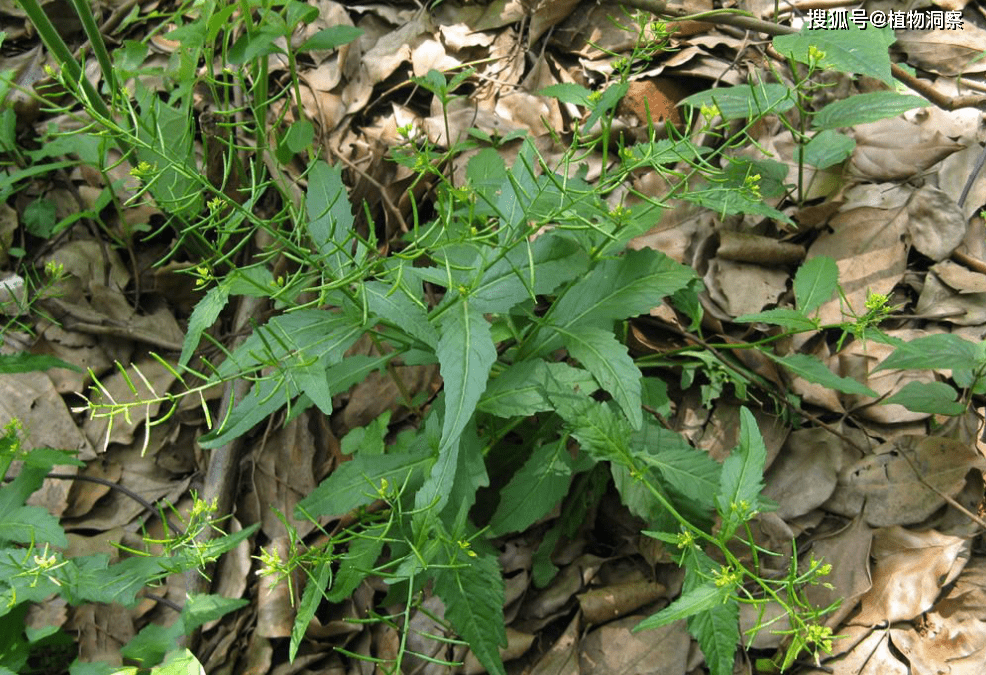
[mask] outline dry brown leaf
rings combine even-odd
[[[836,260],[839,270],[839,281],[852,308],[860,315],[865,312],[865,301],[870,293],[889,294],[905,272],[907,247],[901,239],[906,231],[906,214],[894,207],[895,202],[905,203],[910,191],[891,185],[883,185],[855,191],[847,195],[847,203],[829,223],[832,233],[823,232],[809,248],[807,259],[826,254]],[[819,307],[819,317],[823,324],[842,322],[843,316],[840,298],[835,298]],[[876,199],[888,206],[882,207],[870,206]],[[879,187],[887,192],[881,195],[874,194]]]
[[[288,526],[295,529],[299,537],[304,537],[314,529],[315,525],[309,518],[295,518],[295,504],[314,490],[316,483],[314,475],[315,467],[315,448],[314,437],[309,430],[310,413],[306,412],[290,421],[269,436],[266,443],[257,446],[254,462],[253,484],[256,491],[256,496],[262,506],[260,513],[261,529],[271,539],[288,536]]]
[[[956,202],[944,192],[928,185],[924,185],[912,194],[907,204],[908,218],[908,230],[912,244],[917,251],[936,261],[941,261],[948,257],[962,241],[966,233],[967,227],[966,220]]]
[[[966,326],[982,326],[986,321],[986,293],[978,292],[961,294],[957,293],[947,286],[935,275],[927,275],[915,308],[915,313],[957,325]]]
[[[813,540],[810,558],[832,565],[832,572],[819,583],[807,586],[805,592],[809,602],[822,609],[841,600],[839,607],[830,614],[825,616],[825,625],[834,628],[854,610],[860,599],[872,586],[869,565],[873,530],[859,516],[848,526],[833,535]]]
[[[691,639],[682,620],[656,629],[633,634],[632,630],[646,616],[633,616],[609,623],[589,633],[582,642],[582,650],[580,656],[581,675],[684,675],[686,668],[689,644]]]
[[[604,587],[592,589],[576,596],[587,624],[600,624],[623,616],[645,605],[664,597],[666,589],[660,582],[642,581],[608,585]]]
[[[871,181],[907,179],[926,170],[951,154],[964,149],[964,145],[948,140],[940,131],[917,126],[900,117],[855,126],[853,130],[856,146],[851,159],[851,164],[856,173]]]
[[[921,522],[945,504],[945,499],[924,485],[921,479],[945,494],[953,496],[964,487],[966,474],[971,470],[986,467],[986,462],[967,445],[951,439],[936,437],[905,436],[877,447],[872,454],[840,472],[839,483],[830,506],[835,506],[835,502],[858,503],[865,499],[864,516],[868,523],[876,527]]]
[[[839,471],[843,465],[845,454],[842,441],[830,432],[820,428],[794,430],[788,437],[777,458],[766,475],[766,485],[763,494],[779,504],[775,514],[784,520],[805,514],[824,503],[836,488]]]
[[[877,531],[874,535],[872,553],[875,563],[872,575],[872,587],[860,600],[860,612],[851,621],[856,624],[874,625],[887,621],[891,623],[913,619],[933,606],[942,588],[957,577],[968,558],[968,541],[964,538],[945,535],[933,530],[916,532],[895,526]]]
[[[557,639],[548,651],[533,667],[530,675],[581,675],[578,655],[579,637],[581,633],[581,615],[577,612],[567,626],[565,630]]]
[[[948,76],[966,75],[986,71],[986,63],[980,58],[986,39],[986,31],[969,21],[965,21],[961,30],[912,30],[896,31],[897,44],[908,56],[908,63],[929,71]]]

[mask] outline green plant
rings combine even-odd
[[[222,24],[232,13],[208,2],[192,21],[176,15],[185,48],[172,65],[168,101],[135,85],[136,106],[120,93],[127,76],[139,73],[140,45],[124,53],[118,78],[107,80],[109,106],[80,79],[53,35],[42,33],[63,66],[62,80],[93,120],[92,139],[108,138],[129,157],[142,188],[172,219],[172,227],[196,258],[198,281],[209,289],[192,314],[182,354],[172,369],[191,395],[239,377],[252,380],[250,391],[200,442],[205,448],[218,448],[285,406],[288,418],[311,406],[330,416],[335,395],[378,370],[396,379],[418,426],[391,439],[386,416],[350,433],[342,447],[352,457],[297,506],[300,517],[353,514],[355,525],[328,535],[324,546],[307,550],[297,542],[286,560],[270,549],[258,555],[266,575],[289,582],[299,567],[307,575],[290,644],[292,658],[320,602],[342,600],[370,573],[386,577],[390,601],[403,601],[400,615],[371,618],[404,627],[426,584],[446,603],[445,619],[491,673],[504,673],[496,647],[504,643],[503,584],[491,539],[524,530],[562,504],[562,514],[535,555],[534,581],[543,586],[554,576],[550,552],[612,478],[629,510],[646,521],[651,535],[672,547],[687,570],[684,595],[638,628],[686,618],[716,675],[732,672],[739,603],[779,603],[792,619],[791,640],[776,664],[784,669],[803,651],[825,651],[831,639],[802,590],[825,576],[824,560],[792,565],[784,579],[765,578],[748,522],[772,505],[761,496],[765,448],[751,413],[744,408],[739,445],[721,466],[662,423],[670,408],[663,365],[707,376],[709,400],[729,386],[742,398],[750,387],[764,388],[781,407],[794,405],[725,352],[756,348],[794,374],[843,392],[875,394],[857,381],[836,376],[812,356],[772,354],[771,344],[791,333],[822,329],[878,339],[886,301],[876,298],[863,315],[826,327],[811,315],[838,290],[835,261],[820,257],[803,264],[794,280],[795,308],[771,310],[737,320],[780,325],[782,332],[756,343],[710,345],[701,338],[700,282],[694,272],[655,250],[624,251],[627,242],[660,217],[665,201],[623,199],[618,191],[637,170],[655,171],[674,180],[669,194],[724,214],[752,214],[790,223],[788,216],[763,200],[784,197],[787,167],[770,158],[747,159],[732,152],[751,141],[746,132],[762,116],[780,115],[803,148],[798,160],[820,168],[845,159],[851,149],[826,131],[904,110],[900,96],[858,99],[850,109],[811,110],[812,76],[820,68],[857,68],[828,54],[847,56],[821,32],[775,42],[793,61],[807,62],[808,72],[791,86],[764,82],[698,94],[686,101],[700,112],[702,128],[722,142],[705,148],[669,128],[669,138],[630,145],[612,135],[612,115],[637,61],[651,55],[647,43],[622,64],[610,85],[598,93],[573,84],[551,87],[545,93],[587,108],[587,117],[562,159],[551,163],[526,139],[509,168],[497,152],[471,139],[440,149],[404,130],[407,143],[393,159],[438,182],[431,219],[415,208],[411,229],[390,258],[378,255],[372,228],[358,232],[341,171],[309,152],[312,128],[306,121],[269,120],[275,101],[300,96],[292,61],[290,89],[268,97],[265,59],[274,42],[311,17],[311,8],[291,1],[244,12],[244,33],[235,42]],[[230,199],[225,190],[234,179],[236,141],[226,140],[221,184],[205,181],[193,155],[189,65],[218,52],[242,70],[208,76],[217,100],[229,103],[227,74],[251,93],[249,128],[254,162],[250,184],[235,185],[244,202]],[[655,357],[632,358],[624,341],[626,321],[653,308],[663,297],[690,320],[698,344]],[[190,367],[197,348],[232,297],[269,297],[282,312],[256,328],[221,361]],[[968,397],[983,390],[982,348],[949,342],[960,354],[943,360],[929,343],[902,343],[886,367],[950,367]],[[392,365],[438,363],[445,386],[435,397],[408,393]],[[414,81],[447,106],[472,73],[430,73]],[[307,188],[298,203],[277,169],[305,153]],[[151,401],[123,404],[94,397],[89,410],[111,420]],[[251,207],[269,187],[278,191],[284,205],[275,215],[261,219]],[[156,663],[177,632],[149,636],[136,650]],[[273,252],[241,257],[258,229],[274,240]],[[380,347],[375,356],[347,356],[348,349],[364,335]],[[603,172],[597,184],[588,183],[586,159],[598,150]],[[896,400],[912,407],[943,396],[939,388]],[[318,47],[337,46],[354,34],[337,31],[319,38]],[[456,185],[445,169],[464,160],[466,181]],[[164,391],[153,399],[175,411],[178,396]],[[407,651],[406,632],[395,662],[380,664],[396,672]],[[715,118],[747,121],[737,132],[720,127]],[[750,551],[748,563],[729,547],[738,543]],[[178,632],[202,623],[190,615]],[[226,109],[227,124],[246,111]],[[480,492],[496,479],[497,493]],[[192,568],[206,560],[189,554]],[[279,129],[270,143],[268,122]]]
[[[129,555],[114,563],[104,554],[68,557],[61,552],[69,543],[57,519],[45,509],[25,503],[57,465],[83,465],[70,452],[45,448],[22,451],[19,425],[11,422],[0,439],[0,470],[9,483],[0,488],[0,625],[4,626],[0,657],[0,670],[11,673],[62,672],[72,663],[72,672],[107,672],[73,662],[72,638],[54,626],[41,629],[24,628],[24,616],[29,606],[57,594],[73,605],[84,603],[119,603],[130,606],[137,604],[139,592],[172,574],[203,568],[255,532],[256,525],[235,534],[220,536],[203,545],[195,540],[202,529],[217,528],[209,506],[198,500],[183,527],[170,526],[165,510],[146,504],[153,514],[157,510],[169,536],[159,541],[146,540],[146,550],[124,550]],[[207,595],[189,597],[178,618],[168,629],[147,625],[122,651],[145,668],[157,665],[175,646],[176,640],[203,623],[240,608],[246,601]],[[21,463],[15,478],[9,478],[13,462]],[[152,547],[162,547],[162,553],[154,553]]]

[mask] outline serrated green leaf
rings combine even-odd
[[[379,496],[375,492],[381,485],[381,480],[386,479],[390,485],[402,485],[408,475],[422,472],[433,460],[432,452],[421,451],[411,453],[392,455],[356,455],[352,460],[341,465],[310,493],[297,504],[294,515],[298,518],[345,514],[355,507],[371,503]]]
[[[574,327],[593,326],[608,328],[610,322],[645,313],[659,304],[661,299],[686,286],[695,276],[692,270],[679,264],[660,252],[646,248],[628,251],[622,257],[602,261],[581,280],[570,287],[553,306],[546,318],[551,325],[569,329]],[[541,331],[542,335],[523,349],[524,354],[539,355],[553,350],[560,342],[560,337],[548,331]]]
[[[152,675],[205,675],[205,669],[190,650],[186,649],[176,651],[168,656],[165,662],[153,669]]]
[[[325,162],[319,159],[313,166],[308,177],[308,188],[306,194],[306,211],[308,218],[307,229],[316,247],[320,260],[336,278],[341,278],[350,270],[355,261],[360,255],[358,251],[355,260],[350,253],[354,220],[347,192],[342,180],[341,171],[338,167],[331,167]],[[356,248],[363,249],[360,243]]]
[[[714,186],[707,189],[684,194],[681,198],[723,215],[736,214],[749,214],[767,217],[793,225],[794,221],[787,215],[766,203],[751,192],[738,189],[732,186]]]
[[[822,170],[844,162],[852,153],[856,146],[855,140],[840,133],[830,130],[824,130],[813,137],[803,148],[803,154],[801,148],[797,149],[795,155],[796,161],[803,157],[806,164]]]
[[[199,438],[198,443],[204,448],[209,449],[218,447],[246,433],[262,420],[266,418],[291,401],[299,392],[295,385],[287,380],[270,378],[258,381],[251,388],[246,397],[233,406],[228,415],[221,424]]]
[[[598,461],[609,461],[631,469],[636,469],[629,448],[630,426],[624,417],[618,414],[606,404],[594,401],[586,396],[580,394],[574,397],[572,402],[567,402],[557,395],[551,397],[558,413],[570,427],[572,435],[589,455]]]
[[[322,357],[326,357],[326,366],[340,362],[345,352],[369,326],[363,326],[358,321],[343,313],[325,310],[300,310],[272,318],[268,323],[255,330],[217,369],[217,378],[227,378],[254,371],[262,366],[273,365],[290,368],[292,364],[300,365]]]
[[[687,620],[689,632],[697,641],[706,659],[711,675],[732,675],[735,661],[735,653],[740,641],[739,624],[739,608],[736,600],[730,597],[723,603],[691,617]],[[683,589],[688,590],[704,585],[705,579],[699,573],[699,567],[704,575],[710,574],[715,568],[715,563],[704,553],[696,552],[696,561],[688,564]]]
[[[748,314],[737,317],[733,320],[738,323],[748,323],[761,322],[782,327],[789,330],[806,331],[812,330],[817,327],[814,321],[806,316],[800,311],[788,308],[776,308],[753,314]]]
[[[249,604],[249,600],[242,598],[228,598],[214,594],[189,594],[182,609],[182,619],[187,631],[193,630],[210,621],[216,620],[229,613],[237,610]]]
[[[486,388],[491,367],[498,357],[492,338],[490,325],[480,312],[471,307],[469,299],[463,298],[449,310],[441,323],[440,337],[436,351],[444,384],[445,406],[440,452],[444,452],[456,441],[476,409],[476,405]]]
[[[460,549],[453,565],[434,569],[434,592],[445,604],[445,617],[452,625],[458,635],[468,642],[473,654],[491,675],[506,675],[498,649],[507,645],[503,614],[504,588],[501,571],[496,558],[484,554],[471,559]]]
[[[724,120],[758,117],[770,112],[777,113],[785,112],[794,106],[795,102],[791,91],[786,85],[771,83],[760,83],[762,84],[740,85],[703,91],[685,98],[681,103],[696,108],[704,106],[717,107]]]
[[[366,298],[369,311],[384,319],[433,348],[437,345],[438,335],[434,328],[429,322],[426,312],[400,290],[394,291],[385,284],[375,281],[366,281],[360,287]]]
[[[901,94],[891,91],[879,91],[856,95],[830,103],[812,117],[812,124],[815,129],[826,130],[854,126],[896,116],[915,108],[928,106],[929,102],[918,96]]]
[[[484,313],[505,313],[520,302],[553,292],[558,286],[583,274],[589,265],[588,255],[570,240],[548,234],[529,243],[525,242],[514,248],[487,268],[478,285],[469,292],[469,300],[474,310]]]
[[[186,366],[199,343],[202,333],[214,325],[222,310],[227,304],[230,295],[228,283],[221,283],[208,291],[196,305],[189,318],[187,330],[178,362],[179,367]]]
[[[57,547],[67,547],[68,542],[58,520],[44,508],[37,506],[20,506],[0,513],[0,542],[11,542],[40,545],[43,541]]]
[[[681,619],[685,619],[718,606],[728,597],[728,588],[719,588],[710,582],[706,584],[690,590],[684,593],[667,607],[641,622],[633,628],[633,632],[655,628],[669,624]]]
[[[814,356],[803,354],[796,354],[780,357],[767,352],[762,352],[769,358],[782,365],[796,375],[810,382],[821,385],[834,390],[849,394],[855,394],[876,397],[879,395],[868,387],[851,378],[836,375],[824,364]]]
[[[527,416],[554,409],[548,397],[549,383],[549,374],[558,388],[555,392],[568,391],[577,388],[581,391],[590,394],[597,390],[598,386],[592,376],[588,372],[561,362],[547,363],[541,359],[529,359],[516,363],[509,367],[498,376],[490,380],[486,390],[477,405],[477,409],[500,417]]]
[[[740,408],[741,425],[739,443],[722,465],[719,489],[716,496],[716,505],[723,522],[721,535],[725,541],[731,536],[736,527],[761,508],[760,495],[764,487],[763,476],[767,455],[765,445],[753,414],[745,407]]]
[[[794,291],[798,309],[806,315],[812,312],[830,299],[835,292],[838,284],[838,268],[835,260],[827,256],[816,256],[803,263],[796,274],[794,281]]]
[[[739,610],[737,601],[729,599],[724,603],[714,606],[689,618],[688,624],[689,631],[698,643],[706,659],[711,675],[731,675],[734,671],[735,653],[740,640],[738,625]]]
[[[591,326],[574,326],[570,329],[555,328],[563,337],[563,341],[570,354],[582,364],[594,377],[601,387],[611,394],[624,413],[634,429],[639,429],[642,423],[641,396],[641,374],[628,353],[626,346],[618,342],[611,331]]]
[[[813,46],[824,54],[818,62],[821,68],[874,77],[893,86],[888,46],[895,41],[893,30],[889,28],[862,30],[850,21],[848,28],[841,30],[811,29],[806,26],[797,34],[778,36],[773,39],[773,44],[777,51],[802,63],[809,63],[809,48]]]
[[[565,438],[554,442],[542,445],[536,448],[528,459],[501,491],[500,503],[490,522],[490,534],[495,537],[511,532],[522,531],[554,509],[567,493],[571,482],[572,460],[566,446]]]
[[[905,385],[900,391],[883,401],[883,405],[899,404],[914,412],[950,415],[961,415],[967,407],[962,403],[956,400],[958,395],[955,389],[945,382],[918,382],[912,381]]]
[[[714,505],[714,495],[719,491],[721,466],[706,453],[689,445],[685,439],[677,433],[647,422],[644,427],[633,435],[633,446],[641,448],[646,451],[638,454],[640,460],[658,471],[666,483],[684,496],[705,508],[711,509]]]
[[[940,333],[914,339],[898,347],[891,355],[875,368],[873,372],[888,369],[962,369],[976,366],[980,358],[975,344],[955,334]]]
[[[349,544],[349,548],[343,558],[330,590],[325,596],[327,601],[331,603],[340,602],[351,595],[358,586],[372,571],[383,550],[386,536],[390,526],[387,522],[374,525],[357,534]]]

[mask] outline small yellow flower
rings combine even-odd
[[[464,540],[459,540],[457,543],[462,550],[470,557],[477,558],[477,554],[471,550],[471,542]]]

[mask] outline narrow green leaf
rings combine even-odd
[[[632,631],[636,633],[642,630],[657,628],[681,619],[685,619],[721,605],[728,596],[728,588],[719,588],[710,582],[706,584],[690,590],[684,593],[667,607],[641,622]]]
[[[834,259],[827,256],[816,256],[802,264],[795,276],[794,283],[794,291],[798,309],[806,316],[829,300],[835,292],[838,284],[838,268]]]
[[[957,335],[945,333],[940,333],[914,339],[898,347],[891,355],[875,368],[874,372],[887,369],[968,369],[976,366],[981,359],[975,344]]]
[[[748,323],[761,322],[782,327],[789,330],[806,331],[814,330],[817,326],[814,321],[798,310],[787,308],[776,308],[753,314],[748,314],[737,317],[733,320],[738,323]]]
[[[484,555],[471,558],[459,550],[453,565],[434,569],[434,592],[445,604],[445,617],[461,637],[468,642],[473,654],[491,675],[506,675],[499,653],[498,647],[507,645],[503,614],[504,588],[501,570],[495,557]]]
[[[318,160],[308,175],[308,188],[306,193],[307,229],[316,247],[321,260],[337,278],[343,277],[352,267],[354,260],[349,250],[352,244],[354,219],[345,186],[342,181],[341,170],[337,167],[330,167],[326,162]]]
[[[381,485],[381,480],[386,479],[390,485],[401,485],[409,474],[421,472],[433,459],[431,452],[422,452],[392,455],[356,455],[352,460],[341,465],[296,506],[295,514],[297,518],[344,514],[356,507],[371,503],[378,498],[376,491]]]
[[[561,335],[570,354],[581,363],[594,377],[601,387],[610,393],[621,408],[634,429],[639,429],[642,423],[641,396],[641,374],[628,353],[626,346],[618,342],[611,331],[591,326],[573,326],[570,330],[555,328]]]
[[[202,333],[214,325],[222,310],[227,304],[230,295],[228,283],[221,283],[208,291],[195,306],[189,318],[187,330],[178,363],[179,367],[187,365],[199,343]]]
[[[962,414],[966,408],[964,404],[956,400],[958,395],[955,389],[945,382],[918,382],[912,381],[907,384],[898,392],[881,403],[885,405],[892,404],[899,404],[914,412],[951,415],[953,416]]]
[[[555,508],[568,491],[571,480],[572,459],[567,449],[565,439],[561,439],[555,442],[542,445],[536,448],[528,459],[501,491],[500,503],[490,522],[491,535],[495,537],[511,532],[524,531]]]
[[[645,313],[659,304],[662,298],[673,294],[695,278],[693,271],[679,264],[660,252],[647,248],[628,251],[619,258],[602,261],[581,280],[571,286],[554,305],[546,318],[551,325],[567,328],[589,326],[608,328],[610,322]],[[560,342],[560,336],[542,330],[540,337],[524,348],[524,354],[539,355],[554,350]]]
[[[854,126],[896,116],[914,108],[929,106],[928,101],[918,96],[901,94],[891,91],[880,91],[859,94],[830,103],[812,117],[812,124],[815,129],[826,130]]]
[[[814,356],[803,354],[796,354],[780,357],[765,351],[764,354],[776,362],[781,364],[792,372],[808,381],[845,393],[876,397],[879,395],[868,387],[851,378],[836,375],[824,364]]]
[[[497,355],[489,324],[481,313],[471,308],[468,298],[463,298],[449,310],[441,324],[440,337],[436,351],[444,384],[445,402],[445,416],[443,424],[440,452],[444,452],[456,441],[476,409],[476,405],[486,388],[491,366],[496,360]]]
[[[367,528],[361,532],[350,542],[348,551],[344,556],[330,590],[326,595],[326,600],[331,603],[336,603],[348,598],[358,586],[372,571],[383,550],[386,535],[390,527],[389,523],[384,522]]]
[[[332,574],[331,564],[325,561],[321,561],[312,569],[305,586],[303,594],[298,606],[295,620],[292,626],[289,648],[289,661],[293,662],[303,638],[322,600],[325,589]]]
[[[767,455],[765,445],[753,415],[745,406],[740,409],[741,425],[739,443],[722,465],[719,490],[716,496],[716,503],[718,511],[723,520],[722,531],[723,540],[728,539],[737,526],[751,516],[752,513],[761,509],[760,495],[764,487],[763,474]]]
[[[52,368],[62,368],[82,372],[81,368],[49,355],[40,355],[24,353],[10,354],[0,355],[0,374],[23,373],[37,371],[46,371]]]

